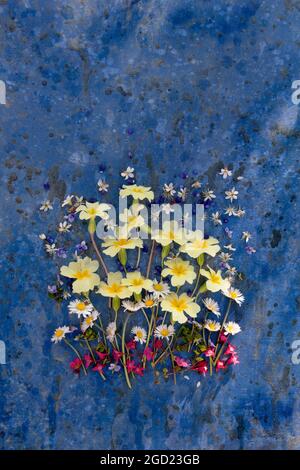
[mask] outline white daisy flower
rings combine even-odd
[[[220,218],[220,214],[218,211],[214,213],[213,212],[211,217],[215,225],[222,225],[222,220]]]
[[[210,201],[215,198],[216,198],[216,196],[213,191],[208,189],[208,190],[202,192],[204,193],[202,193],[204,200],[204,202],[209,201]]]
[[[67,205],[72,205],[72,200],[73,202],[74,195],[67,195],[64,200],[62,204],[62,208],[63,207]]]
[[[173,325],[170,325],[162,324],[158,326],[157,326],[154,333],[154,336],[159,339],[167,339],[173,336],[175,331]]]
[[[47,201],[44,201],[40,207],[39,211],[47,212],[48,210],[52,210],[53,208],[52,204],[49,200],[45,200]]]
[[[93,326],[96,320],[99,316],[99,312],[98,312],[95,310],[93,310],[89,315],[85,317],[83,323],[81,324],[81,328],[82,332],[84,332],[89,328]]]
[[[122,172],[121,171],[121,176],[127,180],[130,178],[130,179],[134,178],[134,168],[128,166],[127,169]]]
[[[220,312],[218,303],[211,298],[205,298],[203,301],[204,304],[206,308],[217,316],[219,317],[220,316]]]
[[[244,231],[243,233],[242,231],[242,236],[241,238],[243,241],[244,239],[247,244],[248,242],[252,236],[250,232],[248,231]]]
[[[232,175],[232,171],[230,170],[226,167],[224,167],[224,169],[223,167],[219,173],[219,176],[220,174],[223,178],[224,179],[225,179],[230,176]]]
[[[59,223],[58,229],[57,227],[58,232],[63,233],[69,232],[71,227],[73,226],[66,221]]]
[[[235,249],[232,244],[227,244],[229,245],[224,245],[224,248],[229,250],[230,251],[236,251],[236,247]]]
[[[155,298],[153,294],[151,295],[146,295],[143,300],[143,306],[146,308],[151,308],[157,305],[157,298]]]
[[[230,253],[221,252],[219,255],[219,257],[223,263],[228,263],[231,259],[232,261],[232,257]]]
[[[221,326],[222,325],[218,322],[217,321],[208,319],[205,323],[204,326],[206,329],[212,332],[216,332],[220,330]]]
[[[238,198],[237,195],[240,193],[233,187],[231,190],[227,191],[225,191],[225,199],[229,199],[230,201],[231,202],[232,202]]]
[[[154,279],[153,281],[153,285],[148,289],[148,291],[153,293],[153,297],[156,299],[160,299],[163,298],[169,294],[170,290],[170,288],[168,284]]]
[[[112,344],[115,338],[116,330],[116,323],[114,322],[110,322],[107,327],[106,330],[106,336],[108,340],[109,340]]]
[[[232,287],[231,287],[226,291],[224,291],[224,295],[229,298],[235,301],[240,307],[242,303],[243,303],[245,299],[243,295],[239,290]]]
[[[82,317],[86,317],[91,314],[93,310],[93,306],[91,303],[77,299],[72,301],[71,301],[68,306],[69,313],[72,314],[77,314],[78,318]]]
[[[134,302],[129,300],[125,300],[123,301],[122,302],[122,307],[123,305],[125,311],[129,311],[134,312],[139,310],[143,307],[143,303],[141,302]]]
[[[240,326],[235,322],[230,321],[224,325],[225,332],[228,334],[234,335],[240,332],[241,330]]]
[[[164,184],[163,190],[166,196],[173,197],[176,193],[176,189],[175,191],[174,184],[172,183],[168,184]]]
[[[43,233],[42,232],[39,236],[39,237],[41,240],[45,240],[47,238],[45,234]]]
[[[104,181],[106,180],[100,179],[99,178],[97,185],[98,183],[98,190],[101,192],[108,192],[109,184]]]
[[[61,341],[65,338],[66,334],[72,333],[71,332],[70,328],[66,326],[61,326],[63,327],[59,327],[55,330],[53,335],[51,339],[52,342],[57,343]]]
[[[145,329],[137,326],[134,326],[131,331],[134,336],[134,340],[135,342],[139,342],[141,344],[145,343],[146,341],[147,334]]]

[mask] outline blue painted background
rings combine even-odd
[[[0,0],[0,78],[7,83],[7,106],[0,106],[1,171],[0,198],[1,230],[1,278],[0,337],[7,345],[7,365],[1,365],[0,430],[1,447],[7,449],[128,449],[300,449],[299,387],[300,367],[291,363],[291,343],[299,337],[299,187],[299,108],[291,103],[291,82],[299,78],[300,9],[298,0],[257,1],[253,0],[141,0],[79,1]],[[201,174],[213,185],[219,182],[214,176],[221,163],[232,163],[237,175],[244,175],[244,189],[249,195],[243,204],[248,214],[248,228],[253,232],[257,254],[253,258],[243,253],[239,263],[246,275],[247,301],[237,315],[243,329],[236,341],[240,348],[241,364],[226,373],[202,380],[198,390],[194,381],[154,385],[152,379],[140,381],[133,392],[128,391],[123,379],[104,384],[95,376],[80,380],[68,372],[69,352],[62,347],[52,347],[48,339],[65,314],[46,297],[46,287],[55,273],[45,258],[38,235],[57,220],[54,211],[46,217],[38,213],[40,202],[49,197],[57,210],[65,193],[82,193],[95,198],[100,165],[105,165],[105,175],[111,186],[120,184],[119,172],[129,164],[135,167],[140,182],[150,182],[155,188],[169,180],[181,185],[184,172]],[[44,182],[49,182],[50,190],[44,190]]]

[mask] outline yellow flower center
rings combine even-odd
[[[143,283],[143,279],[141,278],[136,278],[132,280],[132,285],[135,286],[141,286]]]
[[[86,304],[83,302],[78,302],[76,306],[77,310],[84,311],[86,307]]]
[[[78,279],[82,279],[89,278],[91,274],[88,270],[84,270],[82,271],[78,271],[75,273],[75,277]]]
[[[211,282],[218,284],[220,284],[222,279],[221,280],[221,276],[217,274],[211,274],[210,278]]]
[[[163,286],[161,284],[157,283],[158,284],[153,284],[153,289],[158,292],[162,292],[163,290]]]
[[[236,299],[238,297],[237,293],[233,291],[234,292],[230,292],[230,296],[232,299]]]
[[[89,325],[93,322],[93,318],[94,317],[90,316],[85,319],[87,320],[85,320],[88,325]]]
[[[89,208],[88,211],[87,211],[90,216],[92,216],[96,215],[96,209],[94,208]]]
[[[116,245],[114,246],[121,247],[121,248],[127,246],[129,241],[130,240],[124,239],[118,239],[120,240],[116,240],[114,244]]]
[[[172,299],[170,303],[171,303],[172,307],[178,311],[178,312],[182,312],[186,309],[187,305],[187,304],[186,300],[177,298],[173,298],[175,299]]]
[[[161,336],[166,337],[168,336],[169,332],[167,328],[163,328],[162,330],[161,328]]]
[[[109,286],[109,288],[110,292],[117,295],[119,293],[122,291],[122,286],[119,284],[114,283]]]
[[[136,332],[136,336],[140,339],[144,338],[143,337],[143,332],[139,330]]]
[[[177,265],[177,266],[172,267],[173,275],[177,276],[175,275],[185,275],[187,272],[187,267],[184,265]]]
[[[146,307],[151,307],[155,304],[154,303],[153,299],[147,299],[146,301],[145,299],[145,303],[144,301]]]
[[[63,330],[58,330],[55,332],[55,336],[58,338],[62,337],[63,335]]]

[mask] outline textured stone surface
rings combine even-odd
[[[0,78],[7,83],[7,106],[0,105],[1,173],[1,322],[0,337],[7,345],[7,366],[1,366],[0,429],[1,447],[7,449],[134,448],[141,449],[267,449],[300,448],[299,385],[300,366],[291,364],[291,343],[299,337],[299,195],[299,108],[291,103],[291,82],[299,78],[300,9],[298,0],[255,1],[194,0],[86,0],[20,1],[0,0]],[[194,380],[155,386],[151,378],[140,381],[133,392],[128,391],[123,380],[102,384],[96,376],[79,380],[70,374],[66,365],[71,356],[63,347],[51,347],[48,336],[67,315],[46,298],[45,288],[54,274],[45,258],[37,235],[45,229],[45,221],[56,224],[54,211],[46,217],[37,213],[40,202],[49,197],[57,210],[65,193],[82,193],[95,198],[100,165],[105,165],[105,175],[111,184],[120,185],[119,171],[130,164],[136,168],[139,179],[154,186],[171,181],[182,185],[182,172],[204,175],[213,186],[215,170],[222,162],[233,164],[234,170],[245,177],[244,188],[250,193],[244,205],[248,213],[247,227],[254,233],[258,252],[254,258],[242,253],[239,264],[246,274],[247,302],[236,314],[244,331],[236,341],[240,349],[241,365],[211,379],[202,379],[198,390]],[[44,189],[44,182],[49,182],[50,189]]]

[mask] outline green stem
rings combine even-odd
[[[147,267],[146,274],[146,278],[148,278],[150,273],[151,267],[153,260],[155,250],[156,242],[157,241],[153,240],[152,243],[150,254]]]
[[[122,344],[123,362],[124,372],[127,384],[130,389],[132,388],[128,373],[126,365],[125,346],[125,341],[126,329],[127,325],[130,315],[127,315],[123,326],[122,339]]]
[[[171,360],[173,369],[174,383],[175,385],[176,383],[176,376],[175,367],[174,356],[168,340],[167,341],[168,347],[170,352]]]
[[[141,255],[141,248],[138,248],[137,256],[136,267],[135,265],[136,269],[138,269],[140,263]]]
[[[230,310],[231,305],[232,303],[232,299],[230,299],[228,305],[223,321],[220,329],[217,341],[216,348],[216,352],[219,345],[219,341],[221,333],[227,320]],[[224,348],[225,342],[221,347],[215,359],[214,364],[215,366],[220,357]]]
[[[191,297],[192,299],[197,291],[201,275],[200,272],[201,268],[199,265],[198,275],[197,273],[196,283],[193,291],[191,295]]]
[[[96,364],[96,360],[91,347],[89,342],[86,337],[85,339],[86,343],[92,358],[95,364]],[[107,380],[106,379],[102,372],[98,371],[99,373],[99,374],[103,380]]]
[[[84,375],[87,375],[87,371],[83,362],[82,358],[80,354],[77,350],[69,341],[64,338],[64,342],[72,349],[81,361],[84,373],[86,374]]]
[[[90,233],[91,240],[96,253],[99,259],[101,265],[104,271],[106,276],[108,275],[108,271],[104,261],[98,249],[96,242],[95,243],[94,233]]]
[[[151,333],[154,317],[154,310],[153,308],[151,318],[149,323],[148,321],[148,332],[145,346],[144,351],[148,347],[150,339]],[[143,354],[143,366],[145,369],[146,362],[146,358]]]

